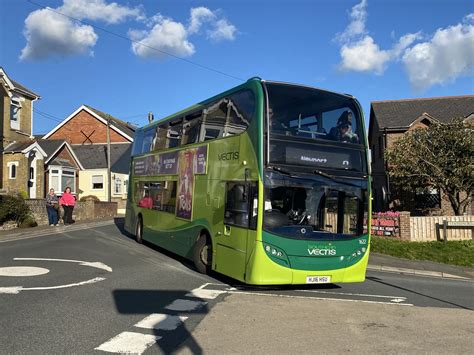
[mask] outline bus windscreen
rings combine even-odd
[[[268,98],[268,125],[270,141],[269,148],[269,162],[277,164],[301,165],[360,171],[364,170],[363,128],[359,111],[354,99],[348,96],[333,93],[312,88],[274,83],[266,83]]]

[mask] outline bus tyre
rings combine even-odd
[[[141,216],[140,218],[139,216],[137,220],[135,238],[137,243],[142,244],[143,240],[142,238],[143,234],[143,224]]]
[[[211,271],[212,263],[212,246],[206,235],[201,235],[197,241],[194,246],[193,254],[193,258],[194,264],[199,273],[206,274]]]

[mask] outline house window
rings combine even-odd
[[[92,178],[92,189],[95,190],[102,190],[104,187],[104,180],[103,175],[93,175]]]
[[[122,190],[122,182],[120,178],[118,177],[116,177],[114,187],[114,193],[117,194],[121,194]]]
[[[17,173],[17,168],[19,164],[18,162],[10,162],[7,164],[9,171],[9,179],[16,179]]]
[[[20,121],[21,103],[19,99],[20,98],[12,98],[10,102],[10,125],[12,129],[19,130],[20,128]]]
[[[67,187],[71,187],[71,193],[75,193],[76,179],[75,175],[75,171],[71,169],[61,168],[50,169],[49,178],[49,188],[51,188],[58,192],[64,191]]]
[[[71,193],[75,193],[75,171],[67,170],[63,169],[62,172],[61,181],[63,190],[67,189],[66,188],[66,187],[70,187],[71,191]]]

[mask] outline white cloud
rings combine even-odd
[[[420,33],[407,34],[401,37],[393,47],[389,49],[381,49],[372,36],[369,35],[365,25],[367,20],[367,1],[363,0],[353,7],[349,16],[351,20],[343,33],[336,35],[336,39],[341,43],[340,53],[341,57],[340,69],[349,71],[372,72],[379,75],[383,73],[390,61],[399,59],[405,49],[409,47],[412,43],[421,37]],[[392,31],[392,38],[394,36]]]
[[[164,52],[181,57],[189,56],[195,53],[194,45],[189,42],[187,32],[183,24],[169,19],[161,18],[157,24],[149,31],[129,30],[129,36],[134,42],[132,45],[132,51],[138,56],[145,58],[152,58],[161,59],[167,56]]]
[[[119,23],[129,18],[140,20],[144,18],[141,7],[131,8],[113,3],[108,3],[104,0],[64,0],[63,5],[55,9],[42,9],[31,12],[26,19],[23,32],[27,42],[26,46],[21,51],[20,59],[43,59],[52,56],[70,56],[82,54],[93,54],[92,49],[99,39],[92,26],[84,25],[65,16],[70,16],[79,20],[99,20],[111,24]]]
[[[398,43],[394,45],[393,49],[391,51],[391,57],[395,59],[398,59],[404,51],[416,41],[422,38],[421,32],[416,32],[418,33],[404,35],[399,39]]]
[[[367,13],[366,9],[367,5],[367,0],[362,0],[361,2],[353,7],[350,14],[351,21],[343,33],[339,34],[336,36],[339,41],[344,42],[348,41],[356,37],[361,36],[366,34],[367,32],[365,28],[365,24],[367,19]]]
[[[473,75],[474,69],[474,26],[468,22],[474,20],[474,14],[467,15],[463,24],[438,29],[430,40],[425,42],[416,44],[411,48],[407,49],[403,56],[402,61],[408,74],[410,82],[415,89],[420,90],[424,90],[431,86],[450,82],[463,75]]]
[[[345,70],[362,71],[373,71],[377,74],[381,74],[385,69],[385,65],[388,60],[390,60],[390,52],[385,50],[380,50],[379,46],[374,41],[371,36],[365,36],[362,40],[342,46],[340,52],[342,58],[341,69]]]
[[[227,40],[231,41],[235,39],[236,34],[237,30],[235,26],[230,23],[225,19],[220,19],[214,24],[214,28],[212,30],[208,30],[207,34],[210,39],[217,42],[220,41]]]
[[[130,8],[126,6],[122,6],[114,2],[108,3],[104,0],[63,0],[63,5],[57,9],[60,12],[78,19],[100,20],[110,24],[114,24],[119,23],[129,18],[140,20],[144,19],[142,7]]]
[[[139,30],[133,29],[129,30],[129,37],[133,40],[132,49],[133,53],[140,57],[147,58],[162,59],[167,57],[166,53],[180,57],[186,57],[195,54],[195,46],[190,42],[189,36],[199,34],[203,28],[206,29],[207,38],[215,42],[226,40],[234,40],[237,32],[237,28],[226,19],[219,15],[219,11],[212,11],[205,7],[198,7],[196,8],[191,8],[187,28],[183,23],[175,21],[158,14],[149,19],[147,22],[151,30]]]
[[[188,33],[191,33],[190,34],[199,32],[200,29],[203,24],[203,23],[208,22],[213,20],[216,16],[212,11],[207,8],[203,7],[199,7],[197,8],[192,8],[191,11],[190,19],[190,23],[188,27]]]
[[[42,59],[51,56],[70,56],[82,54],[93,54],[92,50],[98,40],[98,36],[95,32],[93,26],[81,24],[80,20],[99,21],[109,24],[115,24],[128,20],[135,20],[145,24],[147,30],[130,29],[128,33],[132,41],[132,52],[139,56],[149,58],[163,58],[168,53],[172,55],[183,57],[189,56],[195,53],[195,47],[189,40],[190,35],[199,34],[204,27],[207,38],[215,42],[226,40],[234,40],[237,32],[236,27],[220,15],[220,10],[212,11],[205,7],[191,8],[187,28],[183,23],[167,18],[159,13],[150,18],[146,17],[142,6],[130,7],[105,0],[63,0],[63,4],[55,9],[49,8],[37,10],[30,13],[26,20],[23,32],[27,41],[26,45],[21,52],[20,59]]]
[[[431,86],[451,82],[462,75],[474,75],[474,13],[467,14],[460,24],[443,28],[439,28],[431,38],[420,43],[414,43],[422,40],[421,32],[405,34],[389,49],[381,49],[367,31],[365,26],[367,18],[367,0],[362,0],[359,4],[355,5],[350,12],[350,22],[344,31],[334,37],[341,45],[340,52],[341,58],[340,69],[349,71],[370,72],[382,74],[390,61],[401,60],[406,70],[412,87],[417,90],[424,90]],[[395,38],[393,30],[390,37]]]
[[[80,54],[92,54],[92,48],[97,41],[98,37],[91,26],[78,24],[63,16],[45,9],[41,9],[30,13],[25,22],[24,34],[28,42],[21,52],[20,59],[43,59],[52,55],[69,56]]]

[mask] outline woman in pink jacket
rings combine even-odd
[[[71,190],[70,187],[66,187],[66,188],[61,197],[59,201],[60,205],[62,206],[64,210],[64,214],[63,219],[64,225],[68,225],[75,222],[72,219],[73,208],[74,208],[76,202],[75,197],[71,194]]]

